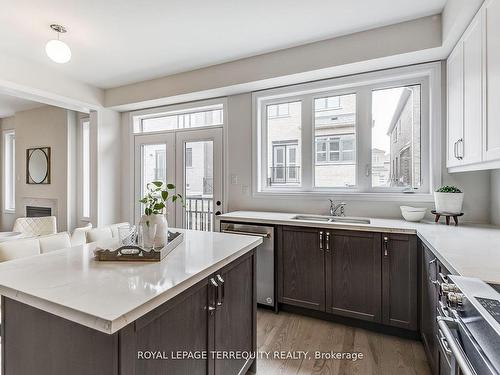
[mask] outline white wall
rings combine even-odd
[[[97,149],[98,173],[98,212],[97,225],[101,226],[121,221],[121,193],[122,185],[121,177],[122,173],[121,166],[121,115],[115,111],[106,109],[102,109],[97,112],[97,121],[98,145]],[[95,117],[91,115],[91,126]]]
[[[490,214],[492,223],[500,227],[500,170],[491,171],[491,210]]]

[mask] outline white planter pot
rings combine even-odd
[[[435,204],[436,208],[436,212],[441,213],[458,214],[462,212],[462,208],[464,196],[464,193],[450,193],[434,192]]]
[[[156,215],[142,215],[140,223],[142,230],[143,240],[143,244],[145,248],[150,248],[154,246],[155,249],[159,249],[163,247],[167,242],[168,228],[168,223],[165,215],[160,214]]]

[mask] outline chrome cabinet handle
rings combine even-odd
[[[388,255],[388,244],[389,240],[387,236],[386,235],[383,239],[384,243],[384,256],[387,257]]]
[[[223,304],[225,295],[225,282],[224,280],[220,274],[218,274],[217,273],[216,278],[219,283],[219,286],[221,290],[220,294],[218,288],[217,299],[217,306],[221,306]]]
[[[323,231],[320,231],[319,234],[319,249],[322,250],[323,250]]]
[[[446,339],[441,329],[438,329],[439,333],[439,340],[441,345],[440,345],[443,350],[448,357],[452,356],[452,352]]]
[[[455,142],[454,143],[454,156],[457,160],[458,159],[457,148],[458,141],[457,141]]]
[[[215,300],[211,301],[209,306],[208,309],[210,315],[213,315],[216,309],[216,302],[218,297],[216,295]],[[218,287],[219,287],[218,283],[216,282],[214,278],[210,278],[209,281],[209,285],[211,285],[213,287],[217,288],[216,291],[218,291]],[[212,293],[209,293],[210,297],[210,301],[212,299],[211,294]],[[219,293],[217,292],[216,292],[217,294]]]
[[[463,138],[460,138],[457,142],[457,158],[458,160],[462,160],[463,158],[463,142],[464,144]],[[462,151],[460,155],[458,145],[461,144],[462,144]]]
[[[330,233],[328,232],[326,232],[326,252],[328,252],[329,254],[330,250],[330,243],[329,245],[330,237]]]

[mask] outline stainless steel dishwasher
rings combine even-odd
[[[258,225],[221,222],[220,231],[226,233],[246,235],[263,237],[263,243],[257,247],[256,253],[257,255],[257,303],[275,308],[275,283],[274,276],[275,272],[274,267],[274,227]]]

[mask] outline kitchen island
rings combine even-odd
[[[262,238],[185,230],[185,241],[161,262],[155,263],[134,262],[97,262],[93,258],[94,243],[28,258],[19,259],[0,264],[0,293],[2,297],[2,375],[71,375],[88,374],[110,375],[200,374],[237,374],[250,369],[255,370],[255,360],[250,355],[256,347],[255,247],[262,242]],[[111,243],[100,243],[104,248]]]

